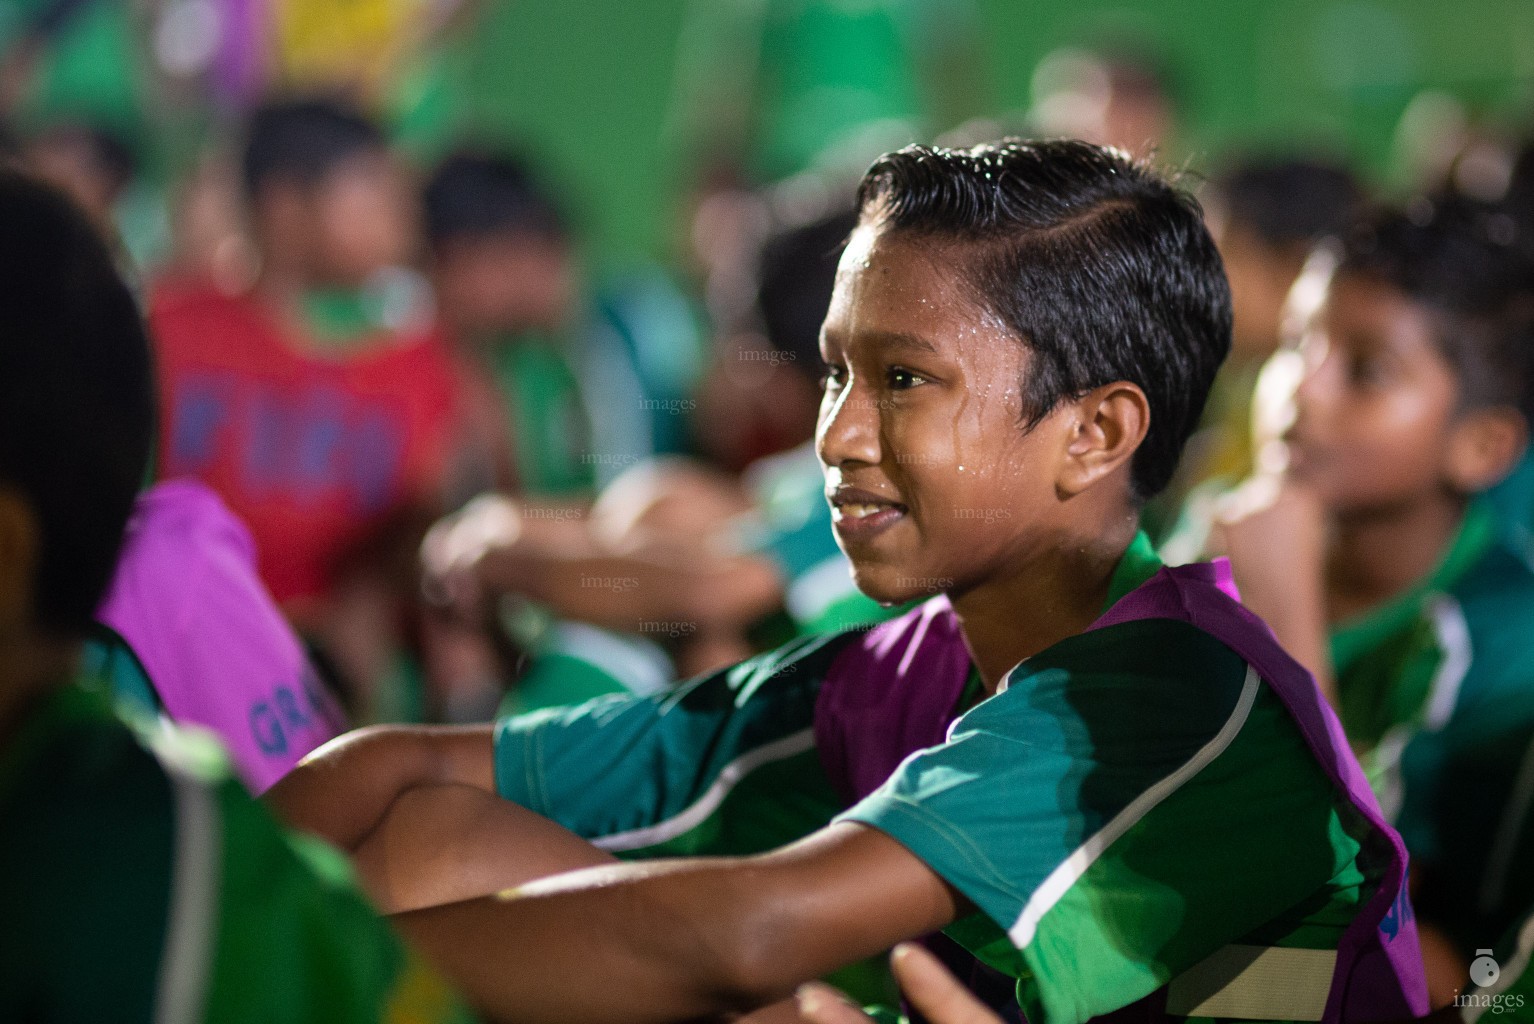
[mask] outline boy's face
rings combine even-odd
[[[854,232],[840,263],[820,348],[830,369],[818,420],[817,439],[838,542],[851,560],[858,588],[878,601],[900,602],[935,592],[960,593],[1005,574],[1049,546],[1060,506],[1055,483],[1065,447],[1053,413],[1031,431],[1023,430],[1020,385],[1028,366],[1028,351],[1010,330],[970,301],[942,247],[862,226]]]
[[[379,270],[402,263],[409,257],[415,234],[404,177],[390,155],[384,150],[361,151],[339,162],[310,192],[305,203],[312,227],[311,268],[321,284],[348,286],[360,286]]]
[[[441,315],[459,335],[478,336],[520,331],[556,329],[564,320],[574,292],[570,263],[564,246],[559,241],[523,232],[498,232],[483,236],[452,238],[440,246],[435,259],[434,280]]]
[[[1363,276],[1341,275],[1333,281],[1302,342],[1310,369],[1295,395],[1296,421],[1285,437],[1290,449],[1290,474],[1316,488],[1331,511],[1343,513],[1394,507],[1440,490],[1452,479],[1458,383],[1452,368],[1437,349],[1430,313],[1394,288]]]

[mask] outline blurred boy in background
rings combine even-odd
[[[847,210],[782,230],[769,238],[761,258],[757,308],[765,338],[760,359],[733,369],[755,374],[753,402],[799,412],[801,423],[788,424],[795,447],[752,463],[739,482],[694,463],[666,459],[634,467],[607,487],[594,505],[551,508],[505,499],[485,499],[443,525],[427,548],[427,569],[439,591],[509,593],[535,600],[559,616],[629,634],[602,638],[569,622],[518,638],[532,658],[504,713],[536,709],[557,695],[573,699],[630,689],[637,669],[653,663],[653,657],[603,657],[637,640],[660,640],[683,677],[737,661],[793,631],[816,631],[874,621],[894,614],[854,589],[847,557],[836,546],[812,439],[821,324],[830,300],[837,260],[857,215]],[[521,290],[487,273],[478,293],[510,306]],[[753,419],[736,401],[705,422]],[[650,672],[643,677],[668,684],[675,676]],[[591,581],[616,581],[625,586],[590,586]],[[782,604],[788,614],[764,622]],[[537,615],[518,617],[533,626]]]
[[[119,545],[152,448],[154,407],[148,346],[136,307],[92,225],[60,195],[11,171],[0,171],[0,380],[0,1019],[69,1022],[177,1020],[363,1022],[468,1020],[446,983],[394,937],[351,886],[346,862],[320,843],[288,837],[225,771],[217,747],[205,738],[159,729],[147,743],[114,716],[106,700],[77,670],[79,646],[118,562]]]
[[[83,123],[66,121],[49,126],[28,140],[23,150],[25,162],[34,174],[62,190],[88,215],[102,235],[113,244],[117,244],[116,205],[137,171],[135,155],[116,134],[99,127]]]
[[[554,204],[538,189],[524,166],[508,159],[461,154],[444,161],[424,190],[425,222],[440,322],[465,382],[480,467],[458,482],[468,496],[493,487],[539,497],[584,496],[593,485],[589,426],[584,400],[557,336],[569,327],[576,294],[566,227]]]
[[[391,671],[412,584],[416,525],[428,521],[439,504],[440,478],[452,424],[454,385],[447,358],[419,320],[408,278],[391,270],[411,255],[413,219],[403,179],[378,129],[354,111],[325,100],[274,102],[252,116],[243,158],[243,185],[260,270],[253,288],[227,295],[210,285],[165,286],[154,297],[150,316],[161,378],[161,474],[198,477],[215,489],[253,534],[262,578],[294,623],[324,648],[365,713],[375,713],[373,695]]]
[[[1507,474],[1526,449],[1534,395],[1534,298],[1527,267],[1507,244],[1494,208],[1447,199],[1381,215],[1349,236],[1343,259],[1301,344],[1309,369],[1294,398],[1295,421],[1286,438],[1291,457],[1276,502],[1219,530],[1248,605],[1270,622],[1287,648],[1335,690],[1340,718],[1378,794],[1413,855],[1414,900],[1428,929],[1423,942],[1436,1006],[1465,984],[1465,967],[1476,947],[1490,947],[1534,898],[1528,774],[1534,730],[1534,648],[1527,642],[1534,617],[1534,574],[1525,556],[1502,544],[1494,514],[1477,496]]]
[[[1216,181],[1205,196],[1208,219],[1230,282],[1234,314],[1232,349],[1213,386],[1199,428],[1191,438],[1171,486],[1146,509],[1148,528],[1165,536],[1174,526],[1173,518],[1193,494],[1194,517],[1208,511],[1198,507],[1212,487],[1221,491],[1253,472],[1252,404],[1259,371],[1281,342],[1285,301],[1315,243],[1325,237],[1342,233],[1360,196],[1356,185],[1346,170],[1311,161],[1244,163]],[[1172,549],[1173,560],[1185,560],[1191,553],[1180,556]],[[1194,524],[1183,523],[1182,530],[1194,529]]]

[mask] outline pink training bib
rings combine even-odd
[[[237,771],[253,793],[259,794],[284,775],[298,760],[343,729],[343,716],[315,677],[298,639],[256,574],[254,545],[246,528],[208,487],[189,479],[159,483],[137,499],[113,581],[96,617],[125,640],[139,659],[170,720],[200,725],[218,734],[229,751]]]

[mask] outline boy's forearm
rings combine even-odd
[[[454,782],[494,791],[493,746],[491,726],[425,728],[404,726],[366,728],[340,736],[312,753],[262,797],[274,814],[290,827],[316,834],[349,852],[355,851],[400,795],[412,787]]]
[[[376,906],[385,913],[397,913],[489,895],[543,877],[614,862],[614,857],[547,819],[482,789],[457,783],[409,788],[391,804],[382,821],[366,836],[354,853],[354,863]]]
[[[632,876],[643,866],[626,864],[614,869],[598,868],[572,876],[599,887],[587,892],[541,896],[491,897],[399,915],[392,919],[402,935],[439,967],[489,1020],[570,1024],[601,1021],[643,1022],[700,1018],[743,1006],[728,979],[729,942],[715,944],[689,915],[678,916],[651,886],[636,885]]]
[[[553,557],[524,550],[488,554],[480,566],[481,579],[489,590],[520,592],[555,609],[559,614],[605,627],[640,632],[647,623],[687,624],[698,630],[707,625],[739,626],[770,612],[781,600],[782,584],[773,565],[763,558],[745,557],[725,559],[701,553],[684,564],[628,555],[588,553],[576,558]]]
[[[639,1022],[689,1019],[754,1009],[789,995],[799,983],[883,950],[897,941],[940,928],[957,917],[960,898],[898,843],[870,829],[836,825],[795,846],[762,857],[622,864],[534,882],[509,898],[487,898],[395,917],[402,931],[491,1018],[533,1022]]]

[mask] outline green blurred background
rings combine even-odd
[[[1305,146],[1344,158],[1386,186],[1402,174],[1393,162],[1392,139],[1406,106],[1424,89],[1443,90],[1482,117],[1526,125],[1534,76],[1534,3],[1524,0],[1345,2],[1338,0],[1070,0],[946,0],[936,4],[871,0],[565,0],[549,3],[487,0],[461,12],[429,47],[403,64],[389,86],[387,104],[405,146],[426,160],[461,138],[498,141],[532,155],[563,188],[595,251],[610,257],[672,254],[680,201],[713,143],[709,106],[749,92],[759,137],[746,141],[748,172],[772,178],[797,169],[850,118],[902,117],[926,138],[971,117],[1026,109],[1037,62],[1056,48],[1110,36],[1133,41],[1158,54],[1170,73],[1180,108],[1177,159],[1206,170],[1229,151]],[[30,111],[82,110],[170,142],[148,157],[165,172],[206,126],[195,116],[167,117],[144,83],[143,3],[82,3],[53,41],[44,73],[27,96]],[[0,44],[46,2],[5,0],[0,5]]]

